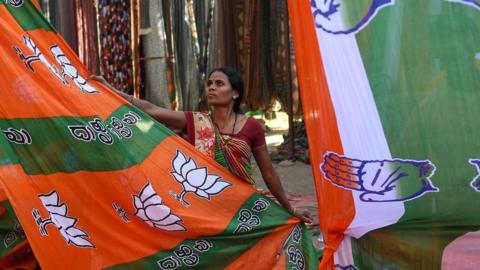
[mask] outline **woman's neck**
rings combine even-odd
[[[211,117],[212,115],[213,120],[217,125],[223,129],[228,125],[229,121],[234,118],[235,114],[233,110],[233,108],[227,107],[216,107],[212,109]]]

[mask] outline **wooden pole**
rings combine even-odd
[[[139,44],[140,46],[139,33],[139,14],[138,16],[139,9],[138,4],[138,0],[131,0],[131,41],[133,72],[132,71],[133,81],[133,96],[140,99],[140,79],[141,81],[140,74],[140,51]]]
[[[287,108],[289,128],[288,136],[289,140],[288,151],[288,158],[294,161],[295,157],[295,139],[293,115],[293,102],[292,91],[291,56],[291,51],[290,26],[288,13],[287,11],[286,18],[286,32],[285,37],[288,50],[286,54],[287,56],[287,70],[288,75],[287,94]]]

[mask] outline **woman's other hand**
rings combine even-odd
[[[313,223],[313,218],[310,212],[305,210],[299,210],[295,208],[293,208],[291,212],[292,212],[292,214],[302,220],[305,224],[310,225]]]

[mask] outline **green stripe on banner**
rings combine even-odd
[[[108,269],[122,270],[133,269],[223,269],[241,256],[246,251],[251,248],[264,237],[272,233],[272,231],[278,227],[286,224],[287,220],[291,217],[287,211],[268,198],[255,192],[239,210],[230,223],[224,232],[216,236],[204,237],[192,240],[186,240],[173,249],[161,252],[134,262],[114,266]],[[254,226],[246,225],[246,221],[251,220],[252,216],[248,220],[249,214],[256,216],[260,222],[259,225]],[[268,254],[265,256],[272,256],[272,254]]]
[[[307,229],[304,223],[301,223],[294,228],[297,232],[292,233],[284,244],[283,248],[286,256],[286,269],[317,269],[323,253],[323,250],[316,250],[312,244],[313,243],[311,233]],[[301,253],[297,252],[300,251]]]
[[[25,235],[15,214],[9,201],[5,200],[0,203],[0,208],[5,208],[1,210],[5,210],[0,216],[0,258],[3,258],[4,255],[9,253],[12,250],[19,244],[26,240]]]
[[[427,230],[423,227],[411,228],[411,229],[395,230],[384,228],[370,232],[359,239],[352,240],[352,248],[356,266],[360,269],[441,269],[441,262],[444,249],[442,248],[450,243],[452,239],[448,235],[449,231],[455,231],[455,233],[462,230],[471,231],[475,231],[479,229],[475,227],[445,226],[429,226]]]
[[[33,175],[40,174],[49,174],[57,172],[74,172],[83,170],[94,171],[103,171],[124,169],[140,163],[148,156],[163,139],[175,134],[162,125],[156,122],[135,107],[123,106],[106,119],[100,119],[96,117],[62,117],[31,119],[0,119],[0,129],[3,133],[0,137],[0,165],[20,164],[27,174]]]
[[[53,26],[48,22],[44,16],[35,6],[31,1],[27,0],[21,5],[17,7],[13,4],[8,3],[11,2],[23,2],[21,1],[10,1],[0,1],[0,5],[4,5],[22,28],[26,31],[30,30],[39,29],[43,29],[47,31],[56,32]]]
[[[444,1],[408,1],[409,4],[400,2],[382,11],[368,27],[357,35],[357,39],[391,153],[393,157],[422,160],[428,159],[437,166],[432,180],[434,185],[440,188],[440,192],[409,201],[405,203],[406,211],[400,222],[428,216],[431,221],[440,223],[457,222],[457,217],[462,216],[462,224],[480,225],[480,215],[470,215],[477,207],[473,200],[480,203],[480,196],[469,185],[475,175],[475,167],[468,163],[469,158],[479,158],[478,141],[480,134],[478,127],[478,117],[480,110],[478,103],[478,92],[480,84],[480,68],[475,66],[475,57],[480,51],[480,28],[479,11],[466,5]],[[390,57],[384,57],[392,52],[396,52]]]
[[[480,158],[478,143],[480,131],[477,127],[480,110],[478,94],[480,83],[480,62],[477,58],[480,52],[480,30],[479,10],[460,2],[429,0],[421,1],[399,1],[385,9],[363,30],[356,35],[365,67],[391,153],[393,157],[422,160],[428,159],[437,166],[431,182],[441,190],[405,203],[405,213],[397,223],[387,228],[371,232],[360,239],[352,241],[356,265],[361,269],[440,269],[443,250],[454,239],[468,232],[480,229],[480,215],[471,215],[478,212],[480,196],[469,184],[476,175],[476,168],[467,162],[471,158]]]

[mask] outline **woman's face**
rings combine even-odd
[[[207,101],[210,106],[225,106],[230,104],[234,102],[234,98],[238,98],[238,92],[232,89],[232,87],[228,78],[223,72],[219,71],[214,71],[210,76],[207,83],[205,90],[205,94],[207,98]]]

